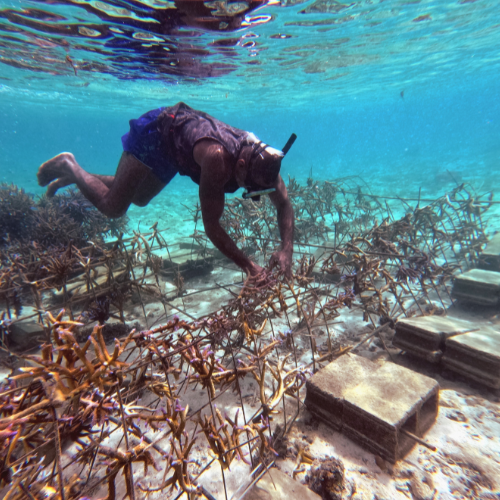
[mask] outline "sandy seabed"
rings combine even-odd
[[[385,500],[477,499],[500,500],[500,398],[498,393],[460,381],[443,378],[434,368],[417,363],[391,346],[392,330],[386,330],[385,337],[387,349],[375,338],[363,345],[356,353],[380,364],[394,361],[433,378],[441,385],[438,419],[425,436],[426,440],[437,448],[436,453],[419,444],[402,460],[393,465],[367,451],[314,418],[302,404],[291,398],[286,398],[287,422],[299,410],[296,420],[288,430],[284,444],[286,449],[276,461],[276,466],[291,477],[296,465],[296,458],[300,450],[308,450],[315,460],[334,457],[342,461],[345,471],[344,499]],[[185,295],[169,302],[167,317],[161,304],[148,300],[144,311],[140,305],[130,305],[125,311],[126,322],[139,323],[142,328],[150,328],[169,319],[175,314],[187,319],[186,313],[197,318],[215,311],[232,297],[231,291],[239,293],[243,273],[228,261],[216,266],[209,274],[186,280]],[[194,193],[187,196],[177,190],[165,191],[144,209],[134,207],[129,211],[130,229],[145,231],[156,222],[167,231],[165,236],[169,244],[188,241],[195,228],[192,216],[186,207],[193,207],[198,200]],[[363,320],[361,310],[344,308],[330,330],[333,341],[354,343],[372,330]],[[252,467],[236,459],[225,473],[227,499],[231,497],[249,476]],[[199,482],[218,500],[226,497],[220,468],[216,460],[200,477]],[[240,382],[247,417],[259,409],[258,386],[250,376]],[[195,475],[214,457],[205,441],[200,435],[192,453],[191,475]],[[186,384],[181,403],[194,411],[208,402],[207,392],[199,387]],[[217,407],[233,418],[241,408],[240,399],[229,390],[216,400]],[[142,465],[134,466],[134,481],[153,487],[161,483],[164,472],[151,469],[144,479]],[[307,332],[297,338],[298,364],[309,365],[312,360]],[[326,328],[320,324],[313,329],[318,347],[326,345]],[[105,442],[106,446],[124,448],[123,437],[118,431]],[[123,498],[125,491],[123,475],[117,477],[117,498]],[[275,319],[272,326],[277,331],[284,331],[289,328],[283,319]],[[92,498],[104,498],[108,493],[104,485],[92,492]],[[314,463],[295,479],[304,483],[309,470],[315,467]],[[283,411],[271,424],[272,431],[279,424],[283,425]],[[70,461],[77,448],[73,446],[65,451],[65,460]],[[164,491],[147,495],[151,499],[169,498]],[[489,212],[490,221],[498,221],[498,210]],[[76,467],[69,466],[67,475],[80,472]],[[271,339],[271,330],[267,327],[262,338]],[[144,407],[150,403],[147,397],[137,402]],[[490,321],[499,329],[499,320],[494,316]],[[150,430],[148,435],[155,440],[159,434]],[[298,317],[290,317],[294,327],[299,321]],[[136,500],[145,496],[136,489]],[[282,347],[279,354],[292,354]],[[303,387],[299,398],[304,401],[305,391]],[[2,368],[2,379],[10,372]],[[187,432],[193,432],[194,426],[191,422]],[[174,499],[178,493],[174,492],[169,496]],[[219,284],[226,287],[214,290]],[[297,255],[304,249],[297,247]],[[32,312],[26,306],[25,314]],[[292,366],[291,355],[288,364]]]

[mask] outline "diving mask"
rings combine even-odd
[[[264,144],[261,141],[254,144],[253,150],[250,159],[250,164],[245,181],[246,191],[242,194],[243,199],[252,199],[258,202],[261,195],[269,194],[275,191],[275,188],[269,188],[263,189],[253,181],[251,174],[252,171],[251,166],[256,159],[268,146]],[[297,138],[296,134],[293,132],[282,150],[282,156],[280,157],[280,161],[288,152]]]

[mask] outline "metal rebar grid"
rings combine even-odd
[[[362,344],[340,342],[330,328],[348,312],[373,326],[364,343],[403,316],[442,313],[449,306],[447,284],[456,269],[471,265],[486,238],[480,211],[460,189],[424,207],[403,207],[403,214],[397,219],[397,209],[374,201],[359,188],[351,195],[338,183],[313,183],[305,189],[290,181],[289,191],[298,215],[294,276],[292,281],[269,269],[232,293],[233,282],[219,282],[191,293],[192,302],[181,302],[189,295],[178,285],[179,297],[172,302],[163,293],[164,270],[154,252],[168,250],[155,225],[149,238],[138,233],[127,243],[121,238],[92,254],[70,247],[54,259],[66,264],[66,275],[51,274],[36,283],[30,280],[21,266],[12,266],[4,293],[26,286],[39,310],[48,302],[44,297],[56,284],[62,289],[63,312],[42,314],[47,324],[47,340],[39,354],[15,355],[25,363],[21,373],[11,376],[0,388],[0,460],[6,495],[15,500],[38,494],[43,488],[53,488],[61,499],[72,500],[105,486],[110,499],[139,490],[150,494],[178,489],[189,497],[210,495],[200,476],[217,460],[225,490],[228,468],[238,460],[252,468],[273,461],[275,449],[298,415],[305,379],[323,364]],[[71,309],[76,315],[82,304],[122,289],[122,296],[109,299],[112,309],[121,320],[129,306],[128,290],[136,288],[145,320],[147,303],[163,304],[165,323],[129,333],[127,337],[108,347],[103,336],[104,325],[97,325],[88,339],[77,342],[81,323],[67,316]],[[278,237],[272,207],[238,200],[231,202],[224,224],[239,244],[266,260]],[[228,298],[201,316],[199,294],[225,289]],[[204,465],[193,463],[201,440],[214,457]],[[190,255],[195,247],[207,248],[202,232],[193,233]],[[327,328],[327,342],[318,346],[316,329]],[[104,282],[91,273],[101,265],[106,272]],[[72,295],[72,284],[82,282],[83,293]],[[1,328],[9,329],[9,300]],[[195,411],[187,406],[197,390]],[[76,267],[81,271],[77,277],[70,274]],[[167,313],[174,310],[183,318]]]

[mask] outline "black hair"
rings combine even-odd
[[[276,180],[280,172],[282,156],[276,149],[276,153],[269,153],[267,145],[260,142],[258,142],[251,145],[252,150],[248,159],[248,171],[246,180],[246,184],[250,187],[257,188],[271,186]]]
[[[263,181],[265,187],[274,184],[280,172],[282,157],[268,153],[267,151],[264,151],[254,158],[250,164],[250,170],[252,179],[258,179]]]

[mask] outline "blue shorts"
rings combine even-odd
[[[124,151],[131,154],[151,169],[152,171],[163,183],[168,184],[178,172],[178,168],[169,160],[167,152],[164,149],[164,137],[160,129],[158,121],[159,116],[165,108],[158,108],[144,114],[137,119],[129,120],[130,130],[121,138]]]

